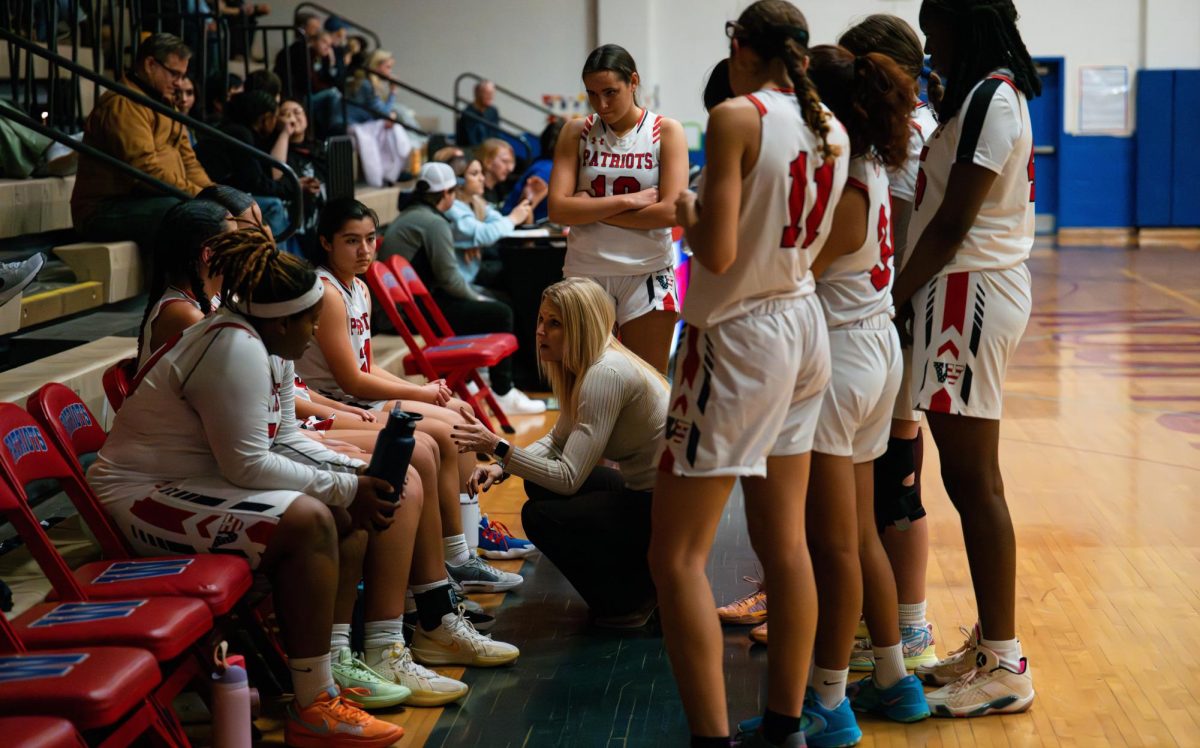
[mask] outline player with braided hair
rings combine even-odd
[[[805,491],[816,422],[830,374],[828,335],[809,264],[823,246],[846,181],[850,150],[847,134],[820,102],[806,73],[808,29],[803,13],[784,0],[758,0],[728,25],[730,86],[735,97],[711,109],[706,138],[707,165],[698,194],[686,191],[676,203],[676,222],[685,229],[695,260],[683,315],[686,322],[670,400],[666,434],[653,501],[650,564],[658,592],[666,646],[689,721],[693,746],[726,746],[729,739],[719,625],[705,567],[717,526],[736,479],[741,476],[751,542],[763,565],[776,633],[769,655],[767,705],[760,728],[747,737],[756,744],[803,746],[801,718],[815,626],[816,598],[805,534]]]
[[[136,389],[118,413],[112,430],[88,476],[103,504],[138,553],[233,552],[241,555],[270,577],[296,694],[285,727],[288,745],[321,746],[353,746],[387,746],[399,739],[404,732],[353,707],[333,683],[330,643],[339,571],[339,528],[377,528],[379,535],[412,531],[393,521],[394,506],[384,496],[391,489],[383,481],[357,474],[365,463],[333,453],[300,436],[281,406],[293,382],[280,380],[271,367],[271,355],[293,360],[310,344],[324,292],[311,266],[279,251],[262,229],[252,228],[223,234],[211,242],[210,274],[220,277],[224,308],[194,325],[156,351],[138,373]],[[403,612],[403,594],[388,602]]]
[[[961,521],[979,617],[964,646],[945,660],[916,669],[925,682],[945,687],[927,696],[934,716],[966,716],[1024,711],[1035,699],[1031,673],[1016,633],[1016,541],[1005,497],[998,455],[1004,376],[1031,315],[1031,279],[1026,263],[1034,241],[1033,135],[1027,100],[1041,92],[1035,69],[1017,28],[1017,11],[1010,0],[925,0],[919,15],[933,66],[951,81],[938,107],[940,125],[923,148],[910,232],[911,256],[896,280],[893,294],[902,336],[910,319],[913,339],[912,400],[925,413],[940,454],[943,483]]]

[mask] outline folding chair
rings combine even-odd
[[[119,361],[106,369],[102,376],[102,383],[105,393],[113,412],[118,411],[133,389],[133,378],[136,372],[136,358],[127,358]]]
[[[70,721],[55,717],[33,716],[0,717],[0,735],[4,735],[10,745],[23,746],[30,748],[87,748],[87,744]]]
[[[367,283],[394,327],[402,336],[410,350],[403,363],[407,374],[420,374],[430,379],[445,378],[449,387],[461,398],[470,404],[477,418],[491,430],[496,430],[482,405],[486,403],[507,434],[515,431],[491,390],[478,374],[478,369],[494,365],[516,350],[516,338],[509,334],[453,337],[436,335],[429,326],[408,287],[383,263],[373,262],[366,275]],[[423,345],[418,342],[409,324],[416,328],[423,341]],[[477,388],[473,394],[467,386],[469,382]]]

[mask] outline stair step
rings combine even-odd
[[[23,296],[21,302],[21,328],[25,328],[100,306],[104,304],[104,285],[98,281],[86,281],[84,282],[54,287],[29,295]]]

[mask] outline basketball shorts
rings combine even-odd
[[[830,330],[829,341],[832,375],[829,387],[824,396],[812,449],[826,455],[852,457],[854,464],[873,461],[885,453],[890,432],[890,420],[900,382],[901,368],[899,338],[888,314],[881,314],[871,319]]]
[[[1027,326],[1031,311],[1031,278],[1027,268],[1022,265],[1011,269],[952,273],[933,279],[914,295],[914,341],[912,367],[913,399],[915,407],[921,410],[995,420],[1001,418],[1003,386],[1007,367]]]
[[[628,276],[587,276],[598,283],[614,300],[617,324],[620,326],[654,311],[665,311],[677,313],[681,306],[678,301],[675,275],[672,267],[665,268],[648,274]]]
[[[912,407],[914,400],[911,394],[912,347],[905,347],[900,349],[901,359],[901,378],[892,414],[892,419],[896,420],[919,423],[922,417],[921,412]]]
[[[387,400],[371,401],[359,400],[341,391],[323,390],[316,390],[322,395],[328,398],[347,405],[365,410],[376,411],[382,411],[387,403],[392,401]]]
[[[686,324],[675,364],[664,446],[658,467],[679,476],[766,476],[768,457],[804,454],[811,451],[822,399],[830,378],[829,342],[823,312],[815,294],[802,298],[768,303],[752,314],[703,329]]]
[[[293,501],[304,494],[290,490],[258,490],[238,487],[218,477],[203,477],[148,486],[140,498],[105,502],[105,508],[139,555],[227,553],[243,556],[256,569],[281,518]]]

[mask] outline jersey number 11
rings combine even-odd
[[[789,224],[783,228],[780,247],[786,249],[795,248],[800,236],[800,223],[803,217],[808,179],[808,152],[801,152],[790,165],[791,185],[788,200]],[[817,192],[816,199],[809,212],[805,224],[802,249],[808,248],[817,238],[820,225],[827,209],[833,186],[834,170],[833,160],[828,160],[816,169],[813,176]]]

